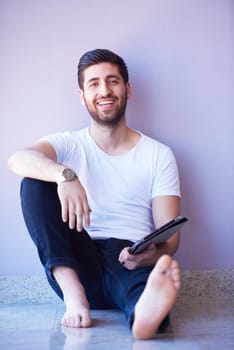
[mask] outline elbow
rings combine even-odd
[[[9,169],[13,171],[14,167],[14,154],[11,156],[10,157],[7,162]]]
[[[17,151],[12,155],[10,156],[7,162],[9,169],[14,172],[17,173],[17,167],[18,169],[17,165],[19,161],[19,151]]]

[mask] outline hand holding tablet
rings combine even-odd
[[[130,249],[130,254],[135,254],[139,253],[145,249],[150,243],[159,244],[164,242],[167,240],[177,231],[184,225],[184,223],[188,221],[189,220],[185,217],[181,216],[177,216],[176,218],[170,221],[153,232],[139,240],[138,240],[134,243]]]

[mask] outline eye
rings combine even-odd
[[[118,84],[118,80],[116,79],[110,79],[109,83],[111,84],[109,85],[117,85]]]
[[[98,86],[98,82],[97,81],[93,81],[89,84],[89,88],[96,88]]]

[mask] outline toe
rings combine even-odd
[[[171,266],[172,260],[172,258],[168,255],[165,255],[161,256],[156,265],[157,270],[161,273],[166,273]]]

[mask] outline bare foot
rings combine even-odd
[[[162,321],[167,315],[175,303],[180,286],[180,271],[178,263],[169,256],[164,254],[158,261],[151,273],[148,279],[146,286],[135,307],[135,316],[132,331],[135,338],[140,339],[149,339],[154,337]]]
[[[65,327],[81,328],[85,327],[90,327],[92,323],[90,313],[89,307],[88,303],[86,299],[87,298],[82,295],[74,295],[64,298],[64,300],[66,307],[66,311],[63,316],[61,320],[61,324]]]
[[[62,317],[61,324],[65,327],[81,328],[82,327],[90,327],[92,322],[90,313],[89,304],[86,297],[85,291],[82,285],[79,280],[77,273],[71,268],[62,266],[58,266],[53,269],[53,274],[55,278],[60,286],[62,290],[64,298],[64,302],[66,306],[66,311]]]

